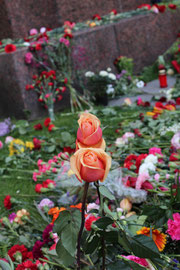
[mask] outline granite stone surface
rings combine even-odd
[[[0,40],[4,38],[21,38],[28,36],[28,33],[31,28],[35,28],[40,29],[42,26],[51,28],[55,28],[62,25],[65,20],[68,20],[76,22],[81,22],[92,18],[94,14],[100,14],[101,16],[109,13],[112,9],[116,9],[118,13],[119,12],[123,12],[135,9],[145,1],[141,0],[87,0],[83,1],[79,0],[38,0],[38,2],[35,0],[0,0],[0,16],[1,20],[0,29]],[[150,2],[150,0],[147,0],[146,3]]]
[[[73,58],[78,67],[83,70],[98,71],[110,67],[114,68],[113,62],[116,57],[122,55],[134,58],[135,70],[137,73],[145,66],[153,63],[157,59],[158,55],[163,54],[175,40],[178,32],[177,26],[180,22],[180,11],[172,12],[166,11],[166,13],[157,15],[153,13],[145,15],[141,15],[119,21],[119,22],[103,26],[88,29],[81,31],[75,33],[74,40],[74,47]],[[32,69],[24,64],[24,58],[27,48],[22,48],[11,54],[0,54],[0,117],[6,116],[25,117],[27,111],[31,111],[31,119],[44,115],[47,113],[37,101],[37,95],[32,91],[28,93],[25,89],[26,84],[32,84]],[[58,110],[66,107],[69,103],[68,92],[66,92],[66,96],[57,106]]]

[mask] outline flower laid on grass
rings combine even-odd
[[[168,223],[168,228],[167,233],[171,236],[172,240],[178,240],[176,241],[180,240],[180,214],[178,213],[174,213],[173,216],[173,220],[171,219],[169,219],[167,225]]]
[[[152,238],[156,245],[159,250],[159,251],[163,251],[163,250],[165,247],[167,241],[166,238],[167,236],[163,233],[156,229],[152,229]],[[147,236],[150,237],[151,231],[151,229],[147,227],[144,227],[138,231],[137,232],[138,235],[142,234]]]
[[[9,155],[12,156],[15,154],[19,154],[23,153],[27,150],[31,150],[30,151],[34,148],[34,146],[33,142],[26,141],[26,142],[23,141],[19,139],[14,139],[10,142],[9,147]]]

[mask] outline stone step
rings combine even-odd
[[[135,68],[136,72],[140,71],[144,66],[152,64],[156,60],[159,55],[164,53],[172,44],[175,40],[177,35],[177,27],[180,23],[180,10],[173,12],[167,11],[162,14],[147,13],[149,14],[136,16],[126,19],[120,20],[119,22],[111,24],[88,29],[81,31],[75,33],[74,41],[76,45],[85,48],[87,54],[87,60],[84,64],[84,70],[90,70],[92,71],[104,69],[108,67],[113,67],[114,59],[120,55],[134,58]],[[41,115],[45,112],[38,103],[36,93],[26,91],[25,88],[26,84],[32,84],[32,69],[24,64],[24,56],[27,51],[27,48],[22,48],[11,54],[0,54],[0,115],[3,116],[25,117],[25,111],[31,111],[31,119],[35,118]],[[59,110],[66,106],[68,102],[68,98],[64,98],[59,104]]]
[[[0,40],[6,38],[22,38],[27,36],[30,29],[35,28],[39,29],[43,26],[46,27],[55,28],[61,26],[65,20],[77,22],[86,20],[91,19],[94,14],[99,13],[101,16],[109,13],[112,9],[116,9],[118,13],[119,12],[124,12],[130,10],[136,9],[140,4],[144,3],[144,0],[79,0],[38,0],[38,5],[36,0],[27,0],[29,1],[19,0],[14,1],[6,0],[0,0],[0,15],[1,19],[0,30]],[[146,3],[150,2],[150,0],[146,0]]]

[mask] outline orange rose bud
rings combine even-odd
[[[78,121],[79,127],[77,133],[77,141],[76,143],[77,149],[82,148],[88,147],[99,148],[105,149],[105,142],[102,137],[102,130],[100,127],[100,120],[95,116],[89,113],[83,113]]]
[[[81,148],[71,157],[70,162],[71,168],[80,182],[83,180],[86,182],[94,182],[99,180],[102,182],[104,181],[108,174],[111,166],[111,157],[107,154],[102,149],[96,148]]]
[[[129,212],[132,208],[132,204],[129,200],[128,198],[124,198],[120,203],[120,209],[121,207],[124,211]]]

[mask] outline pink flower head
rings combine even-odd
[[[25,63],[27,64],[31,64],[33,59],[33,56],[31,52],[27,52],[25,55]]]
[[[171,142],[172,146],[177,150],[180,149],[180,131],[178,132],[172,137]]]
[[[149,180],[150,177],[148,172],[144,172],[138,176],[136,183],[136,187],[134,187],[138,190],[142,188],[143,183],[147,180]]]
[[[135,136],[135,134],[131,132],[126,132],[122,137],[122,139],[126,142],[124,143],[128,143],[128,139],[130,138],[134,138]]]
[[[3,147],[3,144],[1,140],[0,142],[0,149],[4,148]]]
[[[162,151],[161,153],[161,148],[153,147],[149,149],[149,154],[153,154],[154,155],[158,154],[163,156]]]
[[[7,136],[5,140],[5,144],[10,144],[11,142],[14,138],[10,136]]]
[[[128,259],[129,260],[133,261],[138,264],[143,265],[141,266],[148,267],[149,266],[148,261],[147,263],[146,259],[141,258],[131,255],[127,256],[122,256]]]
[[[67,47],[69,47],[70,43],[69,40],[63,37],[62,36],[59,40],[60,43],[62,43]]]
[[[168,222],[168,228],[167,233],[171,236],[172,240],[180,240],[180,215],[179,213],[175,213],[174,215],[173,213],[173,220],[169,219]]]
[[[38,34],[38,30],[34,28],[32,28],[29,32],[31,36],[33,35],[37,35]]]
[[[52,201],[47,198],[45,198],[42,200],[41,201],[38,205],[38,208],[42,210],[44,210],[44,208],[49,208],[49,209],[54,207],[54,205],[53,201]]]

